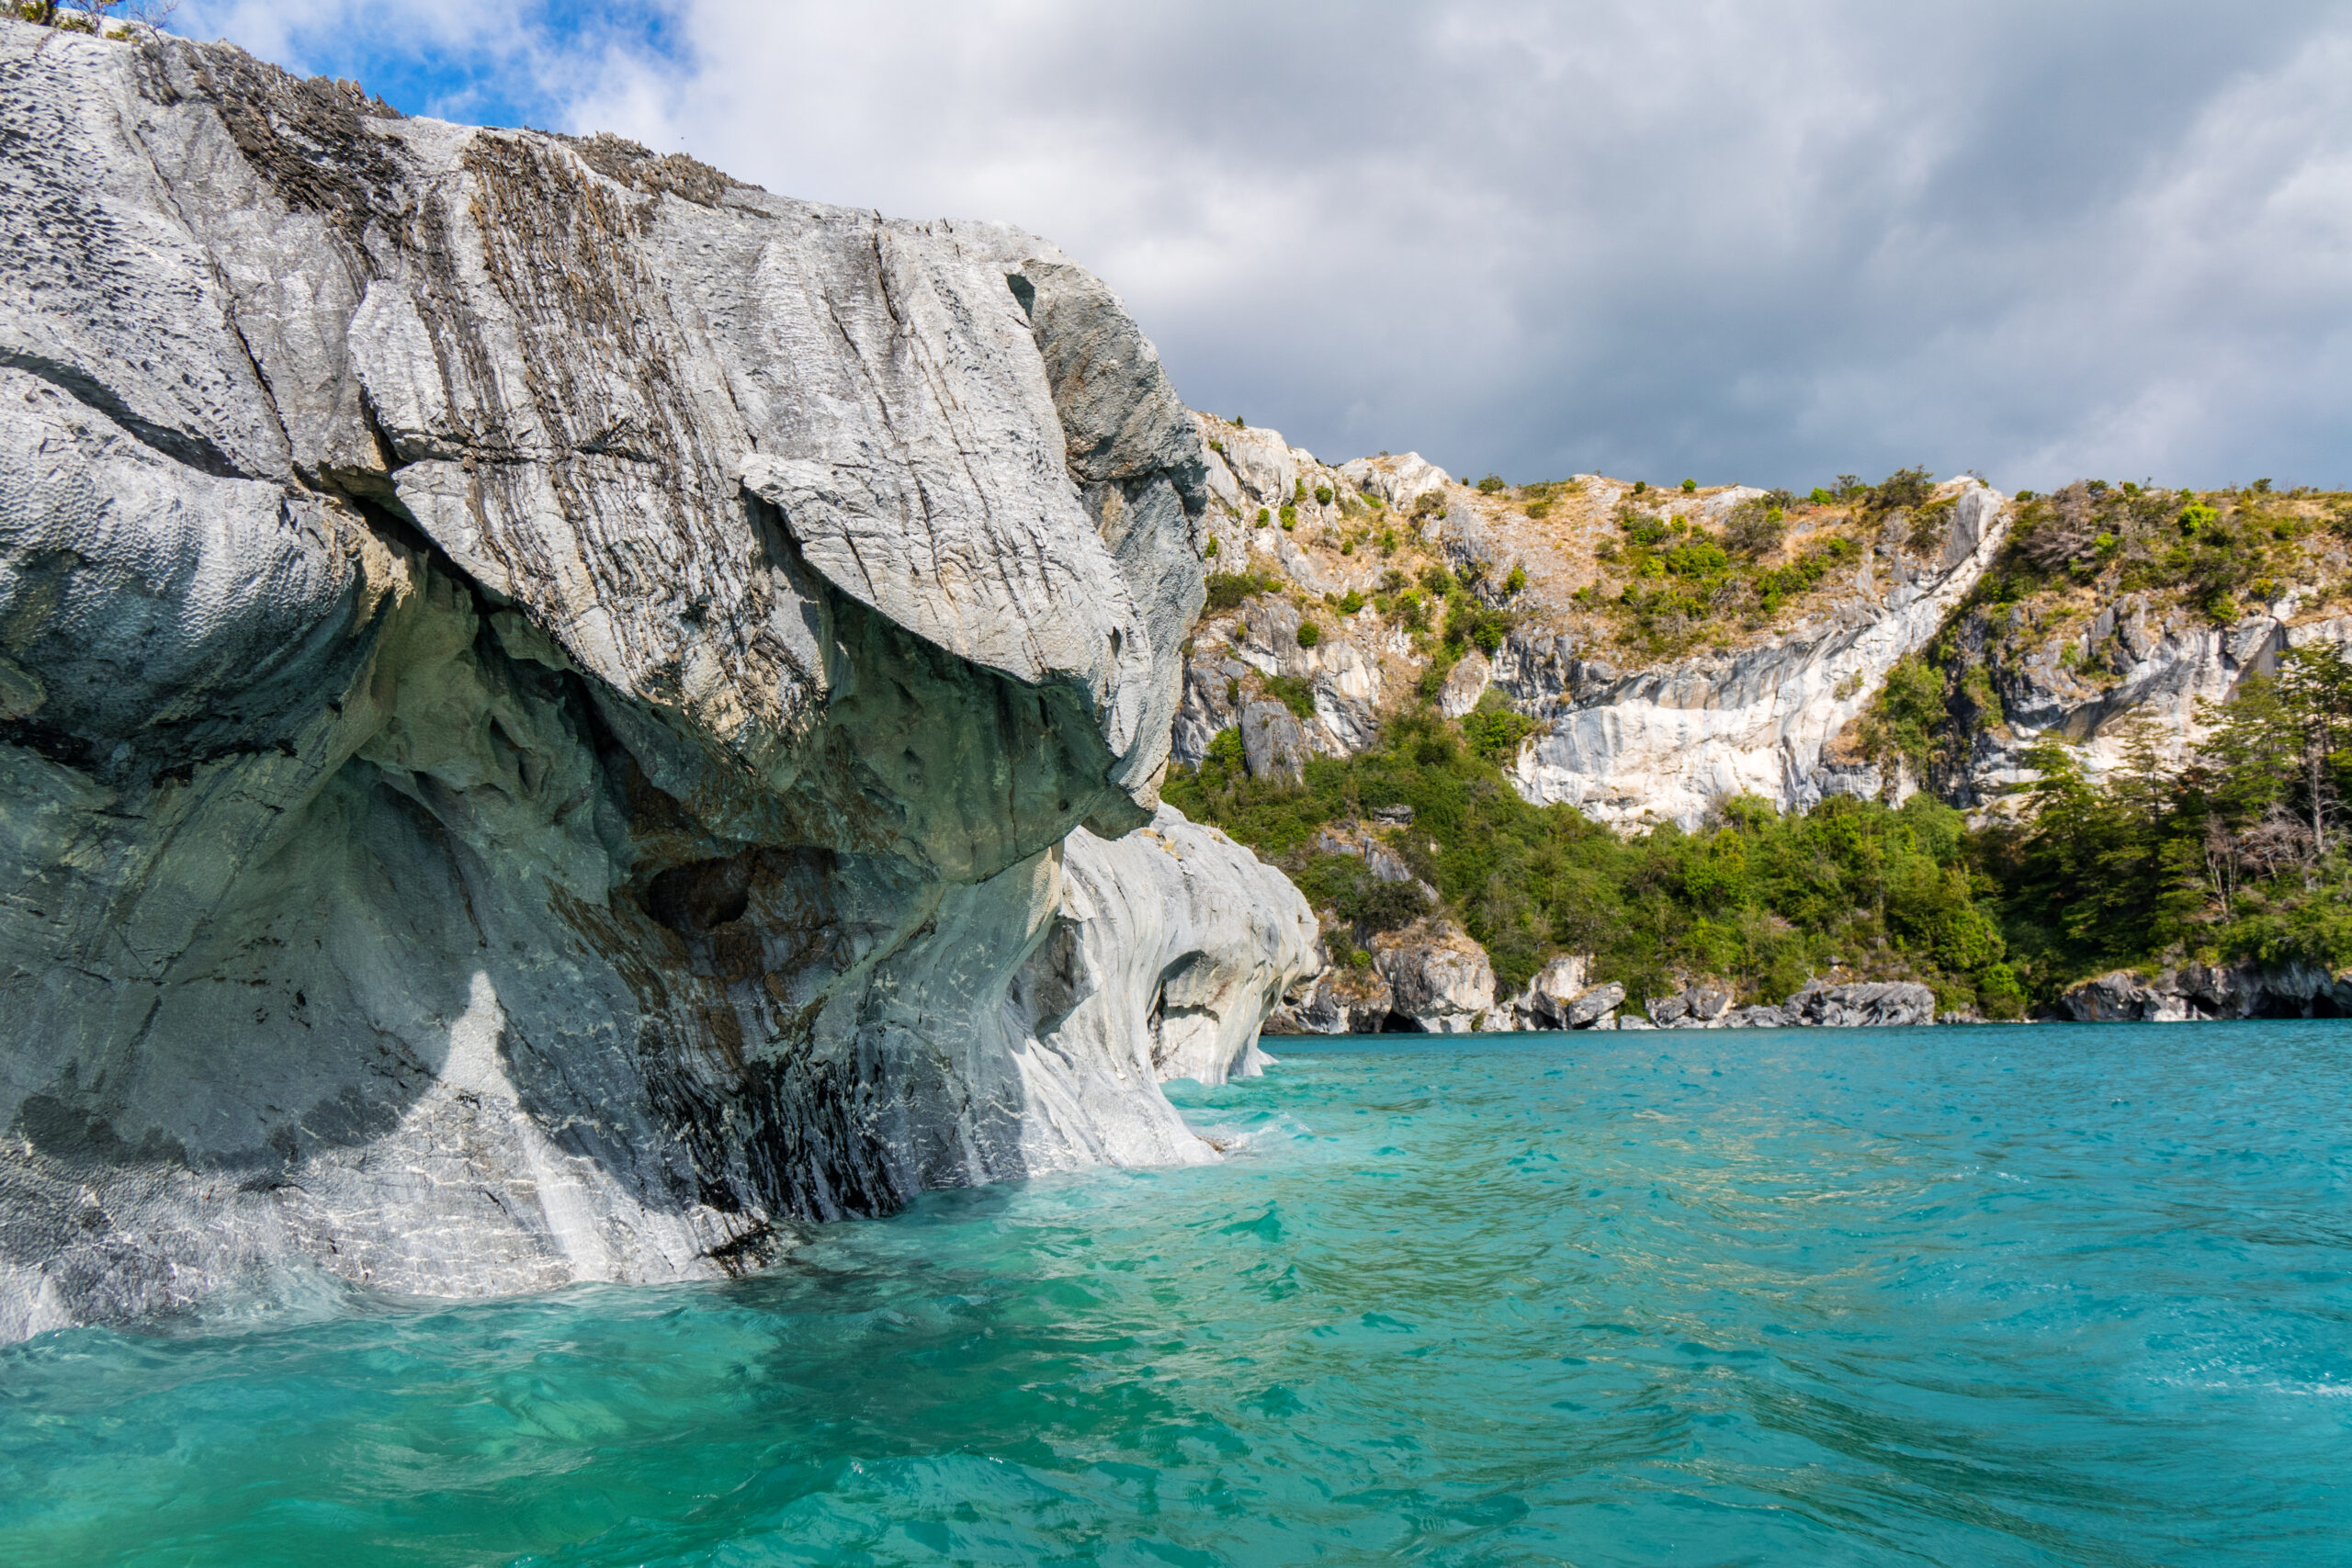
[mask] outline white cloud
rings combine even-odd
[[[2343,437],[2352,395],[2343,348],[2352,314],[2352,16],[2342,4],[1878,6],[1863,0],[1651,3],[1109,6],[1069,0],[672,5],[660,51],[575,7],[470,9],[442,0],[244,3],[223,27],[280,59],[464,57],[443,108],[493,97],[696,155],[777,191],[905,213],[1001,217],[1053,238],[1122,290],[1194,401],[1271,424],[1328,454],[1415,446],[1456,470],[1530,477],[1598,466],[1641,476],[1800,483],[1917,461],[2045,488],[2082,471],[2204,483],[2255,476],[2352,484]]]

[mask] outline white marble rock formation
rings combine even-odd
[[[1635,830],[1668,819],[1690,829],[1722,799],[1743,795],[1763,798],[1783,810],[1804,810],[1838,789],[1875,795],[1880,779],[1840,780],[1823,752],[1868,706],[1895,662],[1928,644],[1997,555],[2010,522],[2007,498],[1971,479],[1957,482],[1947,542],[1930,579],[1876,587],[1866,558],[1856,580],[1856,598],[1836,616],[1736,653],[1629,672],[1573,657],[1556,639],[1512,636],[1498,652],[1492,677],[1521,711],[1546,721],[1545,731],[1524,744],[1511,772],[1519,794],[1536,804],[1569,803],[1597,820]]]
[[[1265,1008],[1315,961],[1271,872],[1191,828],[1153,812],[1201,583],[1206,452],[1149,345],[1111,292],[1040,240],[1001,226],[905,222],[780,198],[631,144],[403,119],[345,84],[296,80],[224,46],[116,41],[0,23],[0,125],[15,148],[0,194],[0,946],[11,1022],[0,1043],[0,1337],[180,1307],[228,1279],[310,1266],[394,1291],[458,1294],[735,1273],[778,1254],[799,1222],[890,1211],[919,1190],[1094,1161],[1201,1158],[1154,1080],[1237,1070]],[[1087,997],[1052,1020],[1035,1003],[1047,970]]]

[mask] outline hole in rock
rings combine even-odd
[[[695,935],[740,919],[746,912],[755,858],[754,852],[731,857],[691,863],[657,873],[646,888],[646,910],[658,921],[683,935]]]

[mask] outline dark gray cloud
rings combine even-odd
[[[506,60],[559,118],[692,152],[777,191],[906,213],[1004,218],[1053,238],[1122,289],[1194,403],[1273,425],[1326,457],[1410,446],[1459,471],[1528,479],[1597,468],[1629,476],[1799,484],[1914,463],[2043,488],[2079,473],[2211,484],[2268,474],[2283,482],[2352,483],[2345,440],[2352,388],[2352,6],[2278,0],[2267,5],[1506,4],[1115,6],[1053,1],[760,6],[678,0],[657,48],[529,10],[492,30],[461,7],[426,14],[442,37]],[[299,55],[323,35],[416,39],[418,10],[320,0],[316,14],[275,4],[265,45]]]

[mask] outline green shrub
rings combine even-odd
[[[1939,548],[1949,535],[1955,501],[1949,499],[1917,507],[1913,513],[1905,542],[1914,553],[1929,554]]]
[[[1504,588],[1507,594],[1515,595],[1524,590],[1528,581],[1527,575],[1521,566],[1514,564],[1504,583]]]
[[[1272,514],[1270,509],[1262,507],[1258,510],[1255,521],[1258,526],[1264,526],[1269,525],[1272,520]]]
[[[1238,573],[1210,573],[1205,579],[1206,596],[1204,614],[1217,614],[1236,608],[1249,598],[1274,591],[1278,585],[1276,580],[1268,575],[1246,571]]]
[[[1932,490],[1932,475],[1925,468],[1908,468],[1898,470],[1867,492],[1866,503],[1871,510],[1882,512],[1918,506],[1926,502]]]
[[[1414,881],[1383,882],[1373,874],[1362,857],[1344,854],[1314,855],[1295,874],[1301,891],[1314,907],[1329,909],[1358,931],[1386,931],[1408,926],[1428,910],[1427,897]],[[1371,957],[1353,949],[1343,961],[1352,967],[1369,967]]]
[[[2025,991],[2010,965],[2005,963],[1996,963],[1986,966],[1976,977],[1977,1007],[1984,1017],[1994,1020],[2014,1020],[2022,1016],[2027,999]]]
[[[1303,620],[1297,629],[1296,639],[1300,647],[1309,649],[1317,646],[1323,637],[1318,624],[1311,620]]]
[[[1311,682],[1305,678],[1278,675],[1265,678],[1264,684],[1266,691],[1301,719],[1313,719],[1316,711]]]
[[[1296,522],[1296,511],[1295,505],[1285,504],[1280,508],[1279,515],[1281,527],[1286,531],[1294,531]]]
[[[1948,717],[1943,674],[1925,659],[1914,654],[1895,662],[1859,728],[1864,750],[1885,765],[1900,755],[1917,774],[1928,773],[1937,733]]]
[[[1463,729],[1473,749],[1480,755],[1502,764],[1515,758],[1521,742],[1541,726],[1535,719],[1505,707],[1486,711],[1475,711],[1464,717]]]
[[[1632,488],[1632,493],[1636,495],[1645,493],[1648,488],[1645,480],[1635,480]]]
[[[1726,516],[1722,537],[1728,553],[1751,561],[1778,551],[1785,534],[1784,514],[1779,507],[1770,504],[1769,497],[1743,502]]]
[[[1681,482],[1679,489],[1686,493],[1695,493],[1699,487],[1696,479],[1687,478]]]
[[[1315,498],[1318,504],[1327,506],[1332,503],[1334,493],[1330,487],[1319,484],[1314,491]]]
[[[1506,483],[1498,475],[1490,471],[1477,481],[1476,487],[1481,493],[1490,495],[1498,493],[1507,488]]]
[[[1514,621],[1508,612],[1489,610],[1464,597],[1450,600],[1443,641],[1450,647],[1459,648],[1466,642],[1490,655],[1499,649]]]
[[[1220,554],[1220,547],[1218,539],[1213,536],[1206,541],[1204,550],[1204,559],[1215,559]]]

